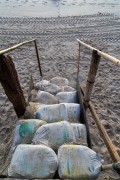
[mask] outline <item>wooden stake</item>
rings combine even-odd
[[[111,157],[114,163],[115,162],[120,162],[120,157],[116,149],[108,135],[98,116],[97,115],[95,110],[91,102],[89,102],[89,106],[88,106],[95,122],[102,138],[106,146]],[[84,96],[84,92],[82,88],[81,89]]]
[[[114,58],[114,57],[107,54],[103,52],[102,52],[99,50],[83,42],[78,39],[77,40],[78,42],[85,47],[93,51],[94,50],[96,50],[98,54],[98,55],[111,62],[117,65],[118,66],[120,66],[120,60],[116,58]]]
[[[84,99],[83,103],[84,103],[86,109],[88,106],[89,102],[93,87],[95,80],[95,79],[97,72],[100,60],[100,56],[98,54],[96,50],[93,50],[92,55],[91,63],[88,75],[88,76],[85,92]]]
[[[80,43],[79,43],[78,56],[77,69],[77,76],[78,76],[80,68]]]
[[[39,72],[40,70],[40,76],[42,76],[42,72],[41,67],[40,60],[39,56],[38,51],[36,40],[34,42],[35,46],[36,54],[38,62]]]

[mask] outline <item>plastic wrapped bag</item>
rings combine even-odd
[[[39,90],[43,90],[44,91],[47,86],[50,82],[46,80],[43,80],[35,84],[35,89]]]
[[[36,101],[43,104],[57,104],[58,103],[58,99],[53,95],[47,92],[43,91],[38,91],[36,99],[38,99]]]
[[[27,120],[22,120],[18,121],[18,122],[15,129],[13,140],[12,151],[14,151],[15,147],[19,144],[29,144],[31,143],[35,133],[38,128],[43,125],[47,123],[46,122],[41,120],[35,119],[29,119]]]
[[[40,119],[44,120],[48,123],[52,123],[60,121],[66,120],[68,119],[67,114],[66,108],[64,104],[57,104],[53,105],[46,105],[42,106],[37,110],[35,114],[37,119]]]
[[[35,88],[39,90],[49,92],[51,94],[55,95],[62,90],[61,89],[61,88],[55,84],[54,83],[50,83],[50,82],[46,80],[43,80],[41,81],[35,85]]]
[[[71,123],[71,125],[73,129],[74,134],[76,139],[76,142],[81,143],[87,143],[87,137],[86,126],[84,124],[76,123]]]
[[[55,84],[59,86],[65,86],[69,85],[69,83],[68,79],[61,77],[55,77],[51,79],[50,82]]]
[[[58,153],[58,162],[59,166],[58,171],[60,178],[65,179],[69,179],[67,178],[74,179],[93,179],[97,178],[101,170],[101,161],[97,153],[85,146],[79,145],[63,145],[59,148]]]
[[[77,103],[77,95],[76,91],[71,91],[73,92],[60,92],[56,94],[56,96],[58,100],[59,103]]]
[[[80,119],[80,104],[72,103],[62,103],[60,104],[64,104],[65,108],[66,106],[67,116],[67,121],[73,123],[79,123]]]
[[[33,179],[38,178],[44,179],[49,178],[47,179],[53,178],[58,166],[58,162],[57,157],[54,151],[50,148],[46,146],[42,145],[18,145],[18,147],[16,149],[14,154],[13,155],[11,163],[9,168],[8,169],[8,175],[9,177]]]
[[[33,143],[36,144],[43,144],[47,145],[53,149],[56,150],[63,144],[66,143],[75,142],[76,139],[75,138],[74,134],[73,129],[70,123],[63,121],[65,122],[61,122],[49,124],[44,125],[37,130],[33,139]]]
[[[67,86],[61,86],[61,92],[67,92],[76,91],[73,87]]]

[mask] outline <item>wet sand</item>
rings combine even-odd
[[[120,46],[120,18],[112,14],[102,14],[100,13],[95,15],[76,16],[49,18],[20,18],[0,17],[0,48],[1,50],[22,41],[36,38],[39,52],[44,79],[49,79],[58,75],[68,78],[71,86],[75,87],[76,73],[77,72],[76,65],[78,50],[78,44],[75,38],[78,38],[118,58],[119,58]],[[120,113],[120,95],[119,91],[120,87],[120,69],[116,66],[102,59],[101,60],[96,80],[91,99],[99,116],[109,135],[115,146],[117,147],[120,154],[120,119],[119,121]],[[27,99],[28,86],[31,73],[36,82],[40,79],[34,46],[31,44],[18,49],[10,53],[13,59],[17,69],[22,88]],[[0,85],[0,169],[2,169],[7,154],[11,143],[9,141],[11,137],[13,129],[17,120],[12,105],[7,98],[2,87]],[[108,152],[99,134],[95,124],[90,115],[89,114],[88,119],[90,125],[90,129],[93,147],[100,155],[103,160],[104,158],[104,164],[111,163],[111,160]],[[91,53],[88,49],[81,48],[80,78],[80,83],[85,85],[91,57]],[[119,178],[115,172],[111,171],[106,171],[97,179],[106,179]]]

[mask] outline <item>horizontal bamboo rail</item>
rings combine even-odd
[[[36,39],[31,39],[33,40],[23,42],[13,46],[4,50],[2,50],[0,51],[0,55],[4,54],[13,50],[19,47],[28,43],[36,41]]]
[[[0,55],[2,55],[16,49],[17,48],[24,45],[29,43],[34,42],[35,49],[37,58],[38,64],[40,75],[41,76],[42,76],[42,72],[41,67],[39,55],[37,45],[36,39],[31,39],[33,40],[25,41],[23,42],[18,44],[6,49],[0,51]]]
[[[101,51],[95,48],[90,45],[87,44],[83,42],[78,39],[77,40],[78,42],[85,47],[93,51],[94,50],[96,50],[98,54],[99,55],[105,59],[117,65],[118,66],[120,66],[120,60],[116,58]]]

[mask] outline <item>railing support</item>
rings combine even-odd
[[[100,60],[100,56],[98,54],[96,50],[93,50],[92,55],[91,63],[88,75],[88,77],[85,91],[84,100],[83,102],[85,106],[85,108],[87,108],[90,100],[90,98],[92,91],[95,80],[95,79],[97,72]]]
[[[98,116],[96,113],[95,109],[94,108],[94,107],[91,102],[89,102],[89,106],[88,106],[95,122],[99,131],[100,134],[106,146],[111,157],[114,163],[115,162],[120,162],[120,157],[116,149],[107,133]],[[81,87],[82,93],[84,95],[83,87],[82,89]]]
[[[40,75],[41,77],[42,75],[42,73],[40,61],[38,50],[36,40],[34,40],[34,42],[36,53],[38,64]]]
[[[80,69],[80,43],[77,44],[79,44],[78,55],[77,68],[77,77],[78,77]]]

